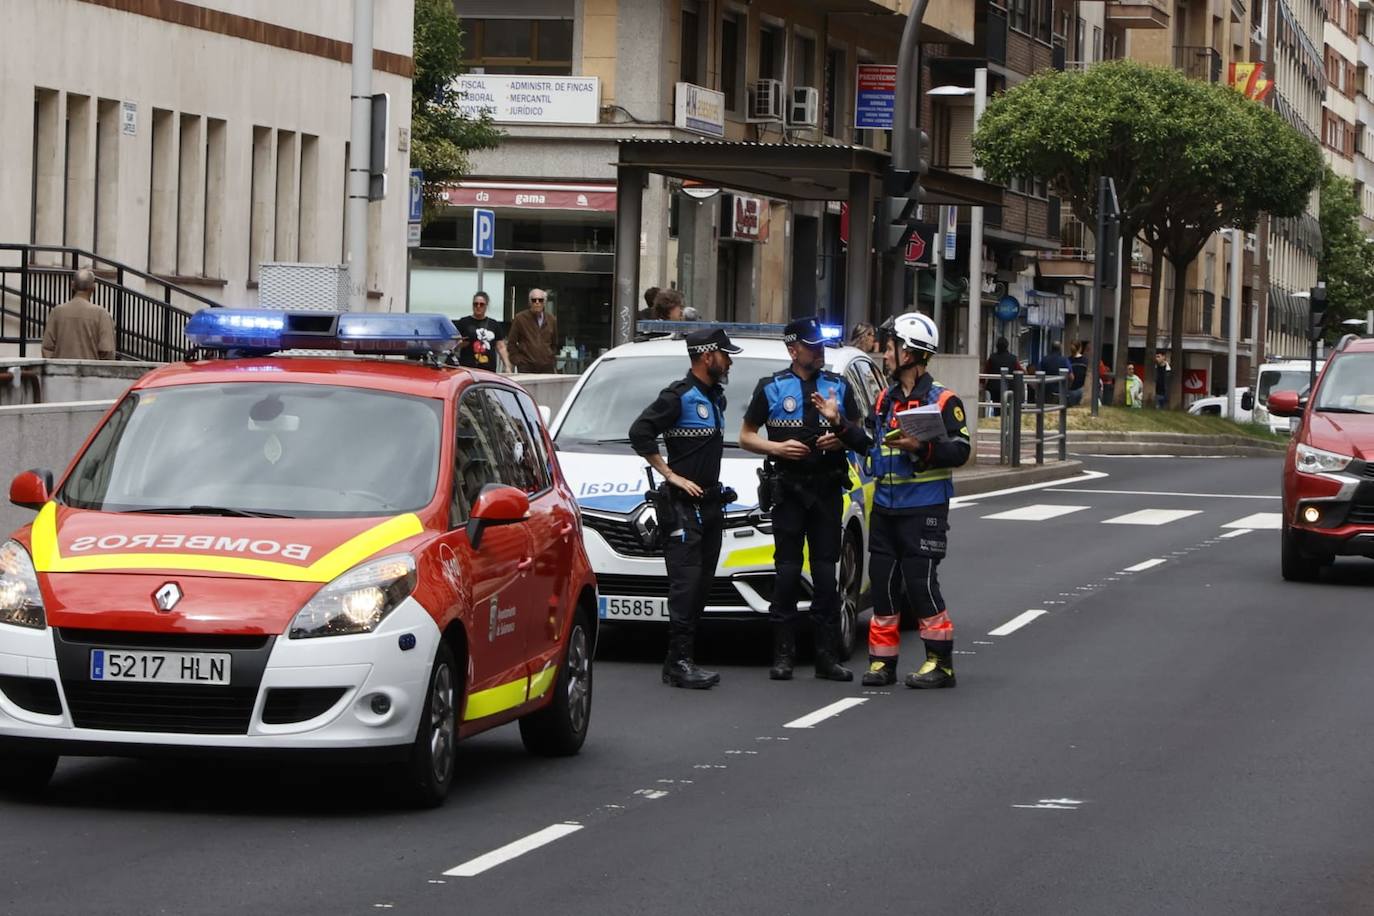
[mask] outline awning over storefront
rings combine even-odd
[[[613,184],[587,183],[525,183],[478,181],[460,181],[444,188],[440,195],[449,207],[511,208],[520,209],[582,211],[614,213],[616,204],[616,190]]]

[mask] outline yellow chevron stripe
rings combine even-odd
[[[463,719],[468,721],[493,715],[518,706],[526,702],[530,678],[522,678],[481,691],[469,695]]]
[[[307,567],[274,561],[193,553],[148,553],[106,554],[76,557],[62,557],[58,546],[55,503],[49,502],[40,511],[32,527],[33,561],[38,572],[53,573],[153,569],[165,569],[232,574],[284,581],[327,583],[377,553],[423,531],[423,525],[415,514],[407,513],[387,520],[355,536]]]

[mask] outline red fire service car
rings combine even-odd
[[[1286,580],[1311,581],[1339,555],[1374,557],[1374,339],[1347,336],[1337,345],[1318,377],[1315,392],[1275,391],[1269,395],[1268,411],[1277,417],[1300,417],[1287,453],[1283,474],[1282,575]]]
[[[56,485],[47,471],[25,471],[11,483],[10,501],[38,512],[33,522],[0,545],[0,784],[10,790],[45,786],[60,755],[317,751],[393,759],[401,785],[421,804],[442,802],[454,778],[455,740],[515,720],[531,752],[560,756],[578,752],[589,725],[597,602],[574,496],[562,476],[536,406],[524,391],[499,376],[445,365],[457,331],[444,316],[305,313],[213,309],[191,317],[186,337],[218,357],[168,366],[144,376],[107,414]],[[271,355],[288,348],[411,356],[403,359]]]

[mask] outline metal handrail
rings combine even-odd
[[[189,358],[193,349],[183,334],[190,312],[172,299],[174,295],[205,307],[218,308],[222,304],[169,281],[82,249],[65,246],[0,243],[0,251],[14,251],[20,254],[18,265],[0,265],[0,329],[5,318],[18,318],[18,336],[6,335],[0,330],[0,343],[18,343],[19,356],[26,356],[28,344],[39,343],[50,311],[66,300],[69,278],[86,265],[96,271],[96,288],[91,299],[112,313],[116,331],[116,354],[121,357],[147,361],[163,362]],[[151,287],[151,293],[129,288],[125,283],[134,277]],[[41,264],[35,256],[42,254],[56,255],[55,263]],[[19,300],[17,310],[6,304],[9,297]]]
[[[1000,381],[1001,398],[997,401],[979,396],[980,417],[995,409],[999,411],[1001,423],[999,438],[999,464],[1019,467],[1021,463],[1022,418],[1027,415],[1035,415],[1035,460],[1038,465],[1044,463],[1045,444],[1058,443],[1058,460],[1067,461],[1067,393],[1070,370],[1064,368],[1056,375],[1048,375],[1042,371],[1031,373],[1002,371],[996,374],[979,373],[980,389],[986,390],[986,381]],[[1046,434],[1044,416],[1053,412],[1059,413],[1058,432]],[[1046,404],[1046,390],[1051,386],[1058,386],[1058,404]],[[1026,407],[1027,395],[1034,392],[1034,406]]]

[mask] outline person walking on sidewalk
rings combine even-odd
[[[851,487],[847,448],[864,453],[870,444],[856,398],[843,377],[825,370],[825,338],[816,318],[803,318],[787,324],[783,338],[792,361],[788,369],[760,378],[745,414],[739,440],[743,449],[767,456],[774,473],[771,518],[773,525],[775,577],[770,608],[774,651],[770,679],[791,680],[795,656],[795,630],[803,567],[808,551],[812,584],[811,617],[815,635],[815,677],[840,681],[852,681],[853,673],[839,663],[842,612],[836,578],[842,543],[843,493]],[[766,440],[758,431],[767,425]]]
[[[669,645],[661,680],[675,687],[708,689],[719,682],[719,674],[699,668],[694,661],[696,626],[706,604],[709,587],[714,578],[721,549],[725,502],[730,493],[719,482],[723,448],[723,419],[726,406],[723,384],[727,381],[733,354],[740,352],[721,328],[691,332],[685,340],[692,367],[685,377],[667,386],[633,423],[628,433],[632,448],[663,476],[668,500],[659,502],[658,526],[666,533],[665,554],[668,582]],[[667,448],[667,460],[659,453],[657,441],[661,435]]]
[[[937,568],[947,549],[949,502],[953,495],[952,470],[966,463],[972,450],[962,400],[934,380],[927,370],[930,357],[938,351],[938,331],[929,317],[912,311],[895,319],[884,357],[893,384],[878,396],[872,420],[872,446],[868,459],[875,486],[869,539],[873,608],[869,641],[870,665],[861,682],[867,687],[895,684],[900,642],[900,609],[893,606],[898,575],[902,577],[908,599],[914,603],[926,654],[925,662],[905,679],[906,686],[919,689],[954,687],[956,683],[953,662],[953,626],[938,583]],[[903,432],[897,414],[905,409],[938,404],[945,437],[919,440]]]
[[[1170,393],[1169,389],[1172,370],[1165,350],[1159,349],[1154,353],[1155,375],[1155,409],[1163,410],[1168,408]]]
[[[112,360],[116,358],[114,322],[109,312],[91,301],[96,282],[94,272],[89,269],[80,269],[74,275],[72,299],[53,308],[46,321],[41,346],[42,357],[49,359],[61,359]]]
[[[513,318],[506,342],[510,360],[513,364],[516,372],[527,373],[552,373],[556,371],[557,329],[556,317],[546,311],[547,294],[544,290],[536,288],[529,291],[529,308],[520,312]]]

